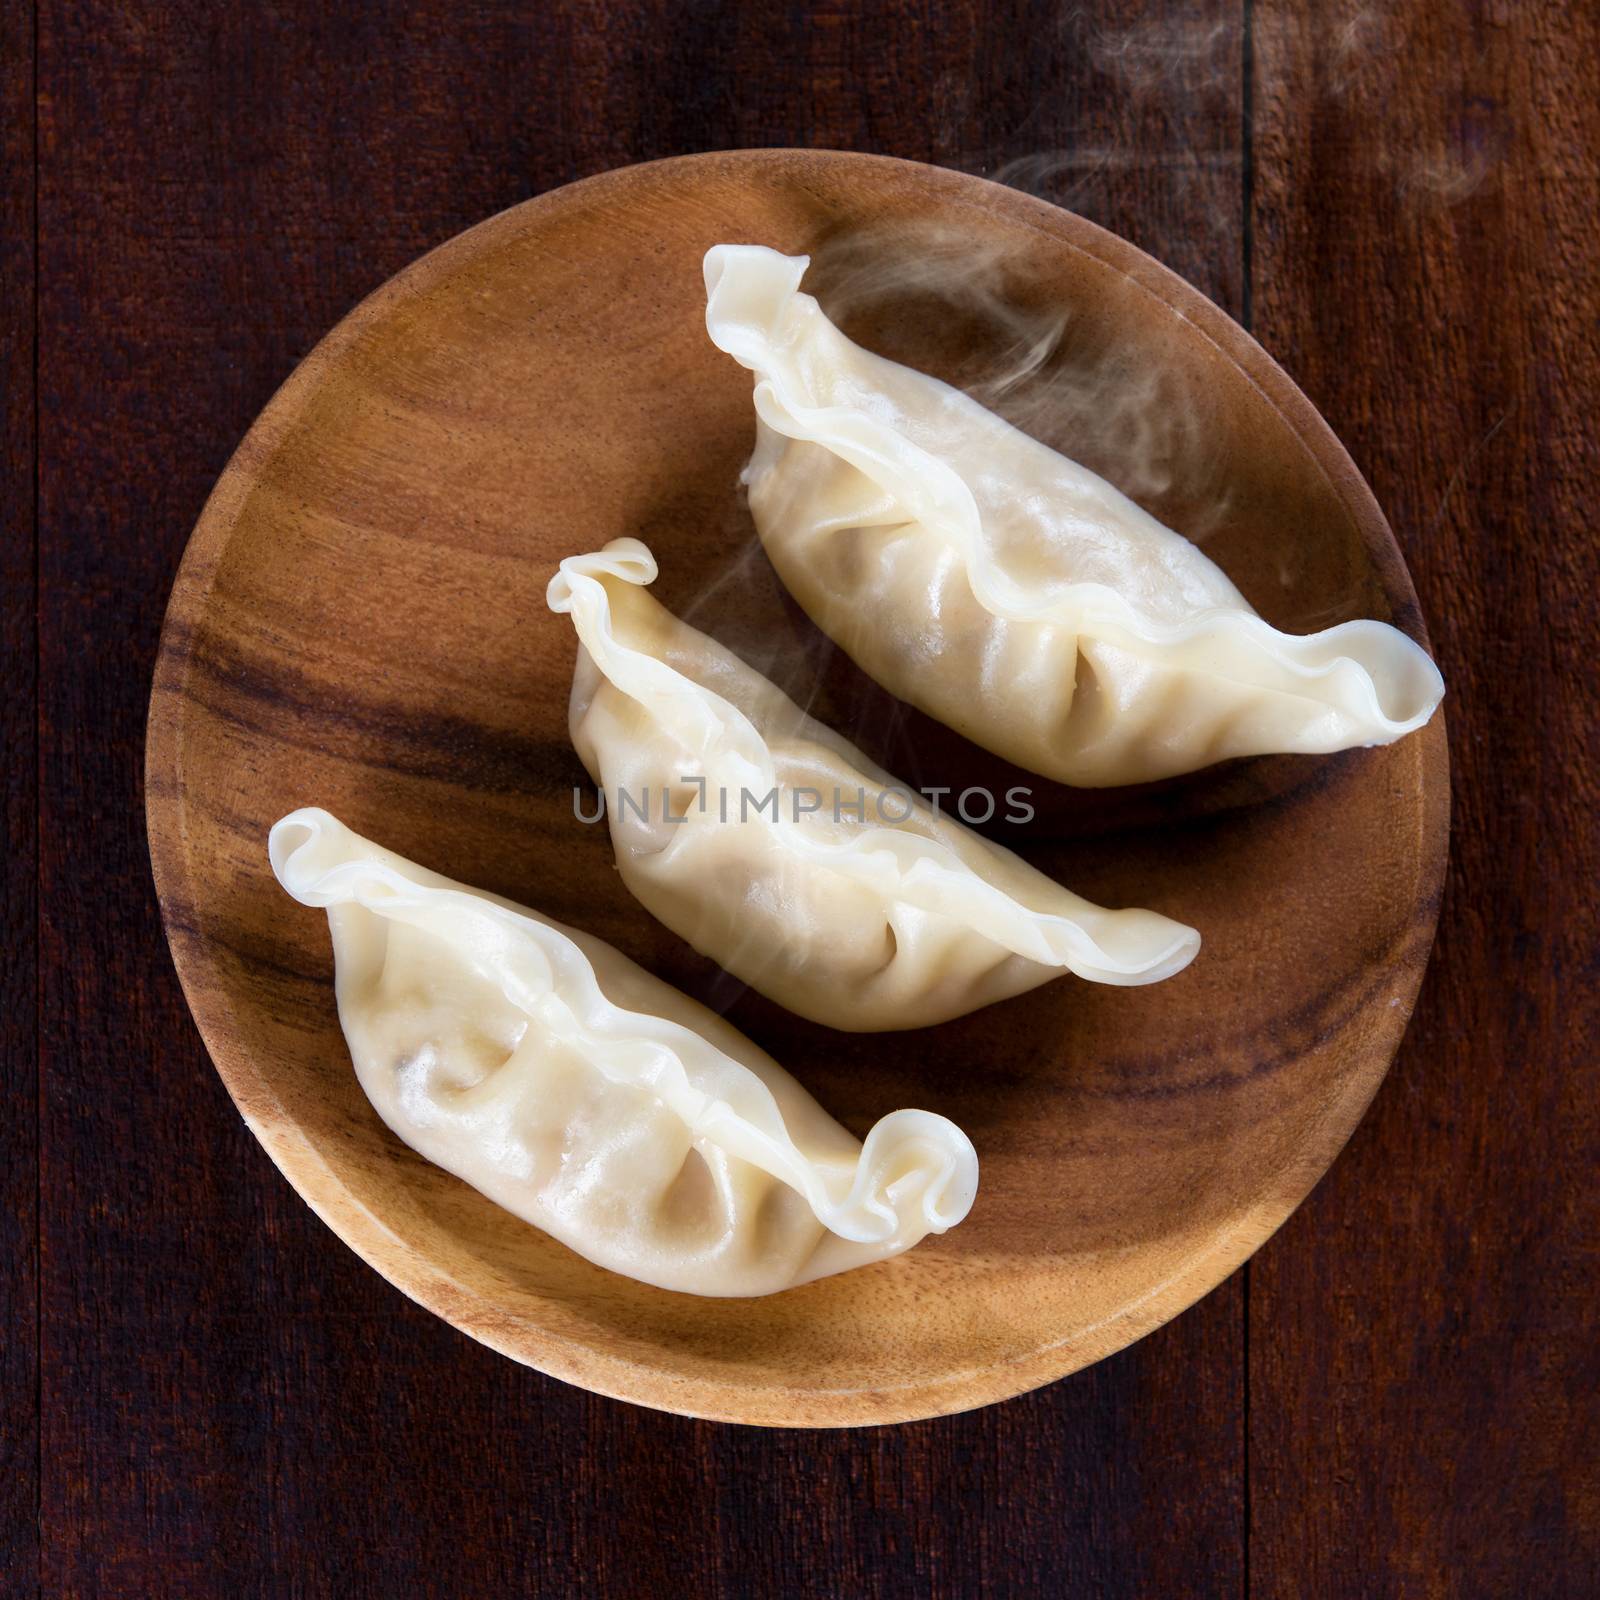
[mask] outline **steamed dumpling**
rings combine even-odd
[[[758,1296],[890,1257],[962,1221],[976,1196],[977,1160],[967,1136],[944,1117],[913,1109],[881,1118],[862,1144],[826,1114],[786,1072],[734,1028],[600,941],[427,871],[354,834],[324,810],[302,809],[283,818],[270,832],[270,861],[283,887],[305,905],[327,908],[334,946],[339,1014],[361,1086],[385,1123],[413,1149],[600,1266],[667,1289],[712,1296]]]
[[[858,348],[798,288],[809,260],[754,246],[715,246],[705,257],[709,337],[755,375],[756,449],[745,474],[758,533],[779,575],[815,623],[886,688],[1010,761],[1066,783],[1100,787],[1162,778],[1232,757],[1274,752],[1326,752],[1393,741],[1428,721],[1444,690],[1439,673],[1424,651],[1392,626],[1355,620],[1306,637],[1283,634],[1257,615],[1215,563],[1094,473],[1019,431],[951,386]]]
[[[1090,904],[914,795],[732,653],[673,616],[646,591],[658,568],[640,541],[620,538],[600,552],[566,559],[548,589],[551,608],[571,615],[580,643],[570,706],[572,742],[604,797],[616,859],[625,884],[645,907],[702,953],[791,1011],[844,1030],[868,1031],[929,1025],[1034,987],[1068,971],[1102,982],[1129,986],[1163,979],[1187,965],[1200,945],[1194,930],[1148,910],[1109,911]]]

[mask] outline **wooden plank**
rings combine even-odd
[[[1343,1160],[1252,1270],[1251,1345],[1252,1590],[1264,1595],[1593,1594],[1600,1590],[1600,1345],[1595,1336],[1600,1115],[1591,1084],[1600,1033],[1596,994],[1596,655],[1593,397],[1600,383],[1600,283],[1594,272],[1594,209],[1600,194],[1600,114],[1591,83],[1600,27],[1593,8],[1298,5],[1256,4],[1254,283],[1258,330],[1353,449],[1406,547],[1444,674],[1455,777],[1453,863],[1432,970],[1397,1067]]]
[[[974,1416],[864,1434],[770,1434],[661,1417],[574,1392],[493,1356],[409,1305],[331,1239],[246,1134],[203,1056],[167,961],[150,894],[138,799],[142,721],[162,602],[188,529],[228,452],[297,357],[354,301],[427,246],[524,195],[616,163],[742,143],[845,143],[990,171],[1029,155],[1011,174],[1130,234],[1236,310],[1240,299],[1239,9],[1194,4],[1158,26],[1113,10],[1092,24],[1051,4],[844,7],[469,4],[350,8],[124,4],[85,26],[58,0],[42,8],[41,366],[43,959],[44,1573],[52,1594],[548,1591],[605,1594],[685,1591],[1233,1593],[1243,1579],[1242,1292],[1238,1280],[1138,1347],[1047,1392]]]
[[[38,1565],[38,1332],[37,799],[35,559],[38,545],[34,503],[34,121],[32,5],[21,0],[0,0],[0,653],[5,691],[0,696],[4,805],[0,852],[0,1092],[6,1111],[0,1122],[0,1589],[19,1594],[35,1591]]]

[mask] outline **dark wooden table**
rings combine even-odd
[[[1164,8],[951,0],[887,5],[447,0],[345,6],[0,0],[5,726],[5,1101],[0,1123],[0,1527],[17,1595],[492,1594],[1596,1595],[1600,1588],[1600,1105],[1597,1101],[1597,395],[1600,391],[1600,120],[1596,7],[1187,1]],[[202,1051],[170,966],[151,890],[139,789],[144,716],[162,606],[186,536],[227,454],[297,359],[357,299],[429,246],[525,196],[614,165],[686,151],[779,143],[869,149],[1006,176],[1126,234],[1242,318],[1313,397],[1369,476],[1407,552],[1448,683],[1455,789],[1453,868],[1431,975],[1395,1071],[1331,1176],[1246,1270],[1143,1344],[1045,1391],[969,1416],[857,1434],[776,1434],[665,1417],[590,1396],[513,1366],[409,1304],[327,1234],[247,1134]]]

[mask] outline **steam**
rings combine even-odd
[[[1202,89],[1221,87],[1237,76],[1240,34],[1233,22],[1181,19],[1144,22],[1125,30],[1096,29],[1089,34],[1087,56],[1099,70],[1120,80],[1126,86],[1141,89],[1159,87],[1167,92],[1193,93]]]
[[[1402,199],[1415,206],[1454,206],[1470,198],[1484,186],[1497,166],[1495,159],[1483,152],[1456,153],[1445,149],[1416,156],[1397,164],[1397,186]]]
[[[1497,104],[1467,92],[1479,68],[1463,58],[1459,99],[1417,107],[1391,88],[1415,44],[1411,23],[1381,4],[1334,0],[1331,15],[1256,13],[1246,22],[1182,13],[1115,28],[1084,6],[1061,8],[1041,49],[1085,65],[1108,85],[1082,129],[1066,128],[1060,145],[995,159],[972,156],[952,162],[1095,219],[1149,247],[1223,304],[1238,311],[1243,299],[1238,242],[1246,195],[1239,132],[1249,90],[1258,114],[1283,92],[1388,118],[1378,136],[1335,148],[1326,159],[1358,165],[1352,176],[1387,190],[1416,221],[1469,200],[1495,181],[1510,139]],[[1204,427],[1214,400],[1176,363],[1147,355],[1160,341],[1118,344],[1098,306],[1071,305],[1007,240],[913,216],[829,233],[815,242],[804,288],[864,347],[949,381],[1026,432],[1097,471],[1195,543],[1205,544],[1229,517],[1231,484]],[[717,635],[810,710],[834,649],[794,614],[751,533],[725,570],[698,591],[684,619]],[[895,707],[869,707],[863,737],[892,737]],[[1136,222],[1147,215],[1168,219],[1162,239],[1138,239]],[[1140,207],[1126,204],[1138,176]]]
[[[803,288],[820,299],[824,310],[838,326],[884,317],[897,304],[933,303],[943,314],[953,313],[976,325],[973,357],[959,384],[990,409],[1037,381],[1060,346],[1072,313],[1062,306],[1029,307],[1007,292],[1007,244],[928,220],[879,228],[868,227],[833,238],[815,254]]]
[[[1323,104],[1350,105],[1349,116],[1359,116],[1368,135],[1350,147],[1350,159],[1360,175],[1381,182],[1412,214],[1441,211],[1468,201],[1495,178],[1507,153],[1511,137],[1500,104],[1490,96],[1474,92],[1475,82],[1484,71],[1484,59],[1464,50],[1449,57],[1460,78],[1458,92],[1417,97],[1396,93],[1395,79],[1419,50],[1438,56],[1438,38],[1418,39],[1417,32],[1432,25],[1427,10],[1404,15],[1386,6],[1357,4],[1332,21],[1314,25],[1304,14],[1254,18],[1252,35],[1258,83],[1267,92],[1285,89]]]
[[[741,529],[747,534],[728,564],[697,586],[691,600],[674,608],[683,622],[713,636],[785,692],[804,711],[812,713],[827,664],[837,648],[828,638],[793,615],[775,625],[772,619],[794,608],[769,565],[764,550],[749,523],[749,511],[741,504],[738,512]],[[765,604],[751,605],[751,594],[765,588],[769,593]]]
[[[1169,522],[1181,503],[1180,532],[1202,541],[1226,512],[1226,494],[1201,425],[1207,408],[1181,370],[1108,337],[1104,319],[1084,315],[1088,308],[1063,301],[1056,283],[1007,235],[982,236],[933,219],[911,218],[841,233],[818,245],[804,285],[834,321],[868,349],[941,377],[1021,429],[1096,471]]]
[[[1469,200],[1498,176],[1509,142],[1507,131],[1481,110],[1458,118],[1454,126],[1435,138],[1429,146],[1388,160],[1400,198],[1412,210],[1428,210],[1452,207]]]

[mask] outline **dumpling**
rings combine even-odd
[[[929,1112],[903,1109],[880,1119],[862,1144],[825,1113],[794,1079],[733,1027],[598,940],[416,866],[353,833],[323,809],[299,809],[271,830],[268,853],[279,882],[297,901],[327,910],[334,946],[339,1014],[361,1086],[385,1123],[410,1147],[598,1265],[663,1288],[710,1296],[759,1296],[890,1257],[962,1221],[974,1201],[979,1168],[970,1141],[951,1121]]]
[[[597,553],[565,559],[548,587],[549,605],[572,618],[580,643],[570,705],[570,730],[577,753],[603,794],[618,868],[629,890],[663,923],[748,984],[802,1016],[855,1032],[930,1025],[1041,984],[1067,970],[1101,982],[1126,985],[1154,982],[1187,966],[1200,944],[1196,931],[1148,910],[1109,911],[1090,904],[913,794],[736,656],[672,615],[645,590],[658,571],[650,551],[636,539],[618,539]]]
[[[856,347],[798,287],[809,261],[760,247],[722,245],[704,258],[710,339],[755,375],[756,446],[745,475],[757,531],[779,575],[815,623],[881,684],[981,745],[1028,769],[1077,786],[1108,786],[1163,778],[1232,757],[1274,752],[1326,752],[1393,741],[1427,722],[1444,692],[1439,672],[1423,650],[1392,626],[1355,620],[1306,637],[1282,633],[1258,616],[1216,564],[1097,475],[1014,428],[957,389]]]

